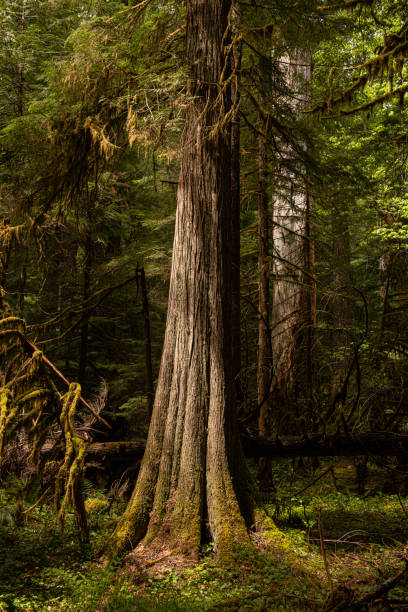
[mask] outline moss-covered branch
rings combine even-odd
[[[81,492],[82,477],[85,457],[85,443],[76,433],[75,416],[81,395],[81,387],[77,384],[71,384],[66,394],[62,396],[57,390],[47,373],[47,364],[43,354],[25,338],[25,322],[20,318],[10,316],[0,320],[0,369],[1,373],[0,390],[0,466],[2,461],[5,445],[12,442],[18,431],[24,429],[29,436],[31,448],[27,461],[35,466],[38,478],[55,479],[55,501],[61,526],[69,504],[71,503],[77,516],[82,541],[88,536],[85,510]],[[54,443],[52,456],[44,460],[41,450],[47,438],[56,438],[52,433],[56,425],[61,426],[62,432]],[[63,448],[62,462],[59,457]]]

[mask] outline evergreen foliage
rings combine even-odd
[[[152,381],[156,384],[165,329],[184,114],[194,101],[186,59],[185,2],[144,0],[140,2],[89,0],[0,0],[0,318],[1,364],[0,459],[23,434],[29,441],[28,461],[37,467],[42,486],[37,500],[53,492],[61,523],[72,504],[86,540],[87,527],[81,487],[86,442],[97,440],[147,439]],[[268,437],[322,433],[392,431],[404,435],[408,428],[408,296],[407,85],[408,27],[404,0],[303,1],[275,0],[237,2],[229,18],[227,60],[217,91],[218,118],[209,128],[209,139],[239,126],[240,214],[240,371],[235,378],[241,430],[252,435],[259,429],[262,409],[271,409]],[[112,432],[85,418],[79,404],[80,390],[111,424]],[[80,382],[65,390],[45,366],[44,355],[70,380]],[[267,246],[260,266],[260,197],[264,197]],[[259,365],[259,321],[265,322],[269,356]],[[291,340],[284,375],[276,351],[286,333]],[[267,280],[269,304],[261,313],[259,298],[261,272]],[[278,296],[285,292],[295,296],[291,310],[279,309]],[[266,393],[259,394],[259,371],[266,368]],[[45,460],[41,449],[52,440],[54,451]],[[278,207],[286,206],[288,225],[277,216]],[[223,102],[236,87],[231,106],[224,112]],[[309,79],[292,74],[314,66]],[[29,338],[41,350],[29,351],[24,339]],[[7,501],[2,522],[11,523]],[[147,280],[147,294],[142,285],[141,269]],[[38,479],[27,487],[38,492]],[[286,251],[278,244],[284,234]],[[298,202],[307,200],[307,211]]]

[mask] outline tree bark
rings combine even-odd
[[[282,168],[280,176],[281,185],[274,199],[273,206],[273,229],[274,269],[273,302],[273,346],[274,379],[273,401],[280,421],[290,404],[298,404],[294,397],[295,367],[295,358],[296,348],[299,344],[299,331],[305,324],[303,309],[305,305],[302,299],[305,276],[305,255],[304,244],[307,232],[306,221],[310,204],[305,178],[305,168],[295,159],[296,155],[291,146],[285,144],[285,156],[292,166]],[[294,113],[300,112],[305,106],[309,97],[307,92],[311,81],[311,61],[308,53],[296,48],[293,52],[285,54],[282,58],[286,82],[291,94],[287,102]]]
[[[189,103],[185,111],[185,124],[182,141],[182,151],[167,321],[163,352],[154,406],[145,453],[134,492],[127,508],[107,546],[108,557],[140,542],[139,551],[146,547],[164,546],[189,556],[197,557],[207,513],[210,533],[220,556],[229,556],[234,542],[249,543],[246,525],[252,518],[242,451],[239,440],[234,403],[231,344],[231,265],[230,248],[232,203],[231,198],[231,140],[230,127],[231,91],[227,82],[230,72],[230,59],[228,55],[230,2],[218,0],[187,0],[186,5],[186,30],[187,62],[191,77],[188,86]]]
[[[239,75],[241,64],[241,51],[242,43],[233,41],[232,56],[232,64],[231,99],[232,104],[231,127],[231,198],[232,202],[231,225],[231,274],[232,290],[231,294],[232,322],[232,365],[236,398],[239,406],[242,400],[242,390],[240,382],[241,358],[241,343],[240,339],[241,329],[240,286],[240,209],[241,205],[240,198],[241,194],[240,183],[240,117],[239,113],[240,99]],[[233,0],[231,13],[232,35],[236,36],[240,19],[238,0]]]

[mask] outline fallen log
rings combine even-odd
[[[122,441],[118,442],[105,442],[89,444],[86,448],[86,461],[99,460],[99,462],[102,458],[111,459],[133,459],[137,460],[142,458],[145,450],[145,441]]]
[[[272,441],[257,437],[242,437],[244,452],[247,457],[257,458],[264,457],[279,458],[302,457],[367,456],[399,456],[408,455],[408,434],[377,432],[375,433],[349,434],[337,434],[328,436],[320,435],[313,435],[306,438],[285,437]]]
[[[401,569],[398,573],[378,586],[373,590],[367,593],[357,600],[355,601],[348,601],[336,604],[332,607],[328,608],[328,611],[345,612],[349,611],[358,612],[367,609],[367,605],[375,602],[381,605],[387,603],[386,595],[400,582],[407,572],[408,567],[406,559],[405,562],[405,567]],[[399,600],[399,603],[406,603],[402,600]]]
[[[349,434],[351,435],[337,434],[329,436],[317,435],[310,436],[309,438],[283,437],[279,440],[271,441],[258,437],[241,436],[245,455],[252,458],[266,457],[277,458],[305,457],[364,456],[408,456],[408,434],[380,432],[381,433]],[[142,441],[127,442],[107,442],[88,444],[86,451],[87,460],[100,460],[104,458],[109,460],[132,459],[140,459],[143,455],[146,444]]]

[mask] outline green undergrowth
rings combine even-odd
[[[349,461],[326,462],[314,470],[308,462],[300,468],[290,461],[281,461],[274,464],[274,489],[262,493],[264,508],[283,532],[290,548],[287,552],[273,543],[274,532],[253,535],[255,552],[251,555],[237,551],[236,560],[229,568],[222,567],[215,561],[211,545],[204,546],[199,564],[185,567],[168,557],[144,567],[125,563],[105,569],[98,558],[98,551],[123,511],[124,502],[110,504],[106,491],[86,489],[91,537],[89,548],[80,550],[74,516],[70,514],[64,533],[59,532],[52,509],[45,505],[36,507],[27,514],[28,502],[16,500],[13,487],[4,482],[0,494],[0,611],[26,611],[59,610],[82,612],[183,611],[230,610],[254,612],[310,610],[334,610],[343,599],[357,599],[397,573],[403,566],[402,558],[408,527],[408,499],[401,494],[388,495],[381,492],[390,476],[384,469],[370,466],[365,494],[356,494],[355,464]],[[403,578],[392,591],[393,608],[384,602],[374,605],[373,610],[398,609],[398,602],[408,599],[408,580]],[[321,539],[327,560],[327,568],[322,561]],[[299,561],[293,564],[294,554]]]

